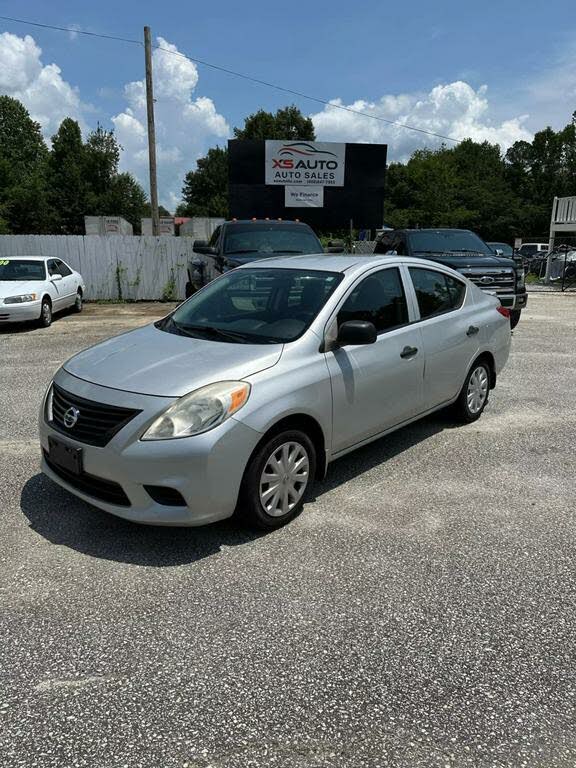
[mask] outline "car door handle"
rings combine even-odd
[[[418,353],[418,349],[415,347],[405,346],[400,355],[401,358],[405,359],[413,357]]]
[[[479,328],[474,326],[470,326],[465,334],[470,337],[478,333],[479,332]]]

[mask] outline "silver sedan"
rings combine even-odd
[[[271,259],[241,267],[212,282],[161,321],[104,342],[71,358],[57,373],[42,403],[40,422],[43,470],[50,478],[79,497],[111,513],[138,522],[166,525],[199,525],[229,517],[235,512],[253,525],[269,529],[284,524],[300,512],[316,478],[322,478],[332,460],[436,410],[450,406],[464,423],[480,417],[509,353],[511,331],[507,310],[452,269],[420,259],[318,255]]]

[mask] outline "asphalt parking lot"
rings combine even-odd
[[[36,426],[38,404],[53,372],[75,351],[162,314],[166,305],[89,306],[83,315],[58,318],[50,329],[0,329],[0,753],[2,766],[120,768],[265,768],[468,766],[550,768],[576,765],[576,472],[573,449],[576,436],[576,295],[534,294],[514,335],[512,357],[480,422],[456,428],[444,414],[429,418],[337,462],[300,518],[278,532],[258,536],[227,522],[203,529],[154,529],[126,523],[87,506],[40,476]]]

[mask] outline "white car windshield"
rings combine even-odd
[[[0,282],[5,281],[42,281],[46,280],[46,276],[45,265],[43,261],[20,259],[4,259],[0,258]]]
[[[316,270],[255,268],[236,270],[211,283],[178,308],[173,314],[156,324],[157,328],[172,333],[223,342],[261,344],[290,342],[302,335],[309,326],[343,277],[341,273]]]

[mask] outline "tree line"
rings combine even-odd
[[[473,229],[486,239],[510,242],[516,237],[547,236],[553,196],[576,195],[576,111],[570,124],[557,132],[548,127],[536,133],[532,141],[517,141],[503,154],[498,145],[466,139],[454,147],[416,150],[406,163],[392,162],[387,169],[384,221],[393,227],[459,227]],[[150,216],[150,207],[143,189],[131,174],[118,171],[121,149],[113,133],[99,126],[83,140],[79,124],[70,118],[63,120],[48,149],[42,137],[39,124],[32,120],[23,105],[12,97],[0,96],[0,232],[79,234],[84,232],[83,215],[120,215],[132,223],[137,233],[141,216]],[[228,217],[228,149],[214,146],[185,176],[181,202],[176,211],[176,215]],[[234,129],[235,139],[315,140],[314,123],[292,105],[272,113],[261,110],[245,118],[243,127]],[[163,208],[160,215],[170,215]]]

